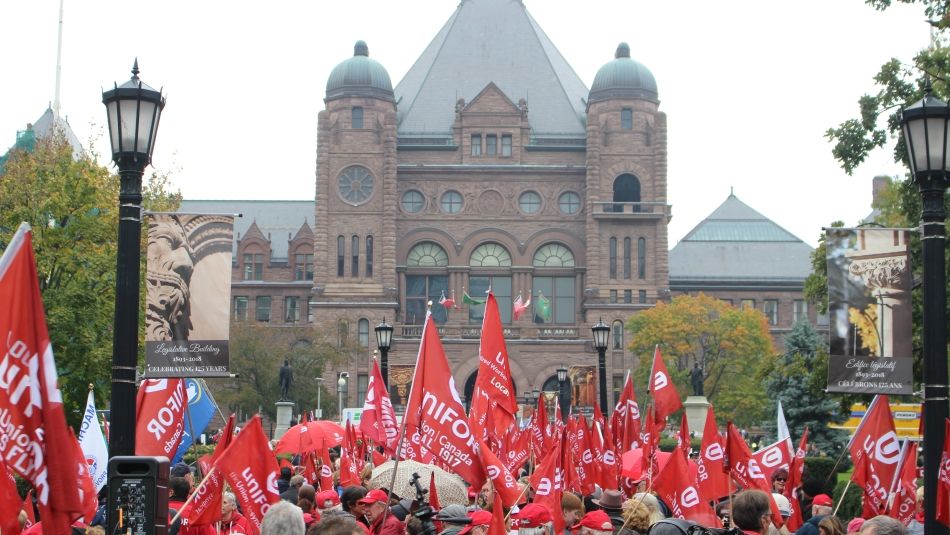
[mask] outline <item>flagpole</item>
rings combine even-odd
[[[850,478],[849,478],[838,502],[836,505],[832,514],[834,516],[836,516],[839,508],[843,502],[846,496],[846,494],[852,482]],[[731,506],[730,509],[731,511]]]
[[[177,520],[178,520],[182,513],[186,508],[201,492],[199,492],[201,487],[203,487],[210,477],[215,471],[218,467],[214,464],[207,474],[205,478],[203,478],[201,483],[196,491],[192,493],[179,509],[176,514],[169,523],[169,527]]]
[[[200,463],[197,462],[198,456],[196,437],[194,431],[193,419],[192,419],[190,411],[190,403],[186,402],[185,406],[186,416],[189,426],[189,431],[191,438],[191,443],[190,447],[195,455],[195,463],[198,473],[200,479],[201,475]]]

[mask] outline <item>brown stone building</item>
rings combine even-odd
[[[385,318],[396,327],[390,359],[391,390],[396,406],[405,397],[429,300],[455,377],[467,398],[474,382],[483,305],[462,304],[465,293],[480,301],[491,286],[500,305],[518,397],[530,390],[557,390],[556,368],[568,367],[574,406],[586,410],[596,401],[596,353],[592,348],[590,327],[600,319],[612,327],[606,367],[612,403],[627,370],[637,365],[639,356],[626,351],[624,325],[631,316],[671,296],[670,253],[666,229],[672,212],[667,200],[667,122],[652,73],[630,57],[629,47],[622,42],[613,56],[604,50],[605,62],[588,90],[520,2],[508,0],[464,0],[395,89],[384,66],[371,59],[366,42],[355,43],[354,56],[339,63],[326,82],[325,109],[319,113],[315,202],[186,201],[182,211],[239,212],[232,295],[235,321],[261,321],[277,326],[307,321],[361,346],[344,369],[351,376],[345,392],[348,407],[362,404],[375,341],[374,327]],[[520,296],[532,305],[519,320],[512,319],[512,304]],[[787,305],[800,298],[801,283],[787,289]],[[439,300],[454,297],[457,307],[445,308]],[[710,267],[701,261],[694,270]]]

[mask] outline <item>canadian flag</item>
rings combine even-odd
[[[137,395],[136,438],[135,455],[146,456],[164,456],[172,459],[184,434],[184,414],[188,399],[184,379],[147,379],[141,383]]]
[[[728,475],[723,472],[724,448],[715,419],[714,410],[711,405],[708,410],[703,435],[700,454],[697,460],[699,477],[699,488],[702,498],[707,501],[716,501],[720,498],[729,495],[729,482]]]
[[[384,449],[388,454],[395,454],[398,440],[398,428],[395,413],[377,362],[374,358],[372,373],[369,378],[363,410],[360,422],[360,429],[366,438],[373,441]]]
[[[407,434],[418,434],[420,445],[431,452],[464,480],[476,488],[481,488],[484,478],[484,470],[479,459],[477,438],[473,436],[465,415],[464,408],[448,363],[431,313],[426,316],[414,375],[404,418]]]
[[[694,521],[704,526],[715,527],[722,527],[721,523],[707,500],[701,497],[696,481],[690,479],[688,461],[684,452],[681,448],[674,448],[667,463],[654,480],[654,486],[657,493],[669,507],[673,517]]]
[[[489,432],[497,436],[502,436],[514,422],[518,407],[514,392],[514,387],[496,298],[490,290],[485,306],[478,357],[479,365],[473,393],[473,400],[469,417],[469,423],[478,440],[484,440]]]
[[[865,512],[879,514],[884,510],[900,457],[901,448],[896,435],[893,419],[886,395],[877,395],[872,401],[848,445],[855,467],[851,480],[863,489],[865,498]]]
[[[263,431],[260,416],[256,414],[218,459],[215,465],[230,485],[241,506],[242,511],[255,533],[259,533],[264,516],[270,507],[280,501],[277,485],[279,470],[275,456]]]
[[[664,428],[667,417],[682,408],[682,402],[668,371],[663,359],[658,344],[655,350],[650,379],[650,392],[652,396],[655,409],[654,419],[656,423],[660,424],[658,432]]]
[[[80,497],[75,458],[64,448],[72,437],[66,424],[62,399],[57,383],[57,371],[49,338],[33,250],[31,228],[24,222],[12,237],[0,259],[0,339],[3,343],[0,373],[6,386],[0,390],[0,412],[7,435],[0,445],[0,463],[33,485],[45,531],[51,533],[69,533],[71,522],[84,512]],[[0,527],[17,522],[17,507],[0,507]]]

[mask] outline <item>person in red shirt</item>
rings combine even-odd
[[[169,511],[169,523],[183,509],[191,491],[191,485],[187,479],[183,477],[171,477],[169,481],[171,492],[168,503]],[[180,526],[178,533],[180,535],[217,535],[214,527],[209,525],[203,526],[181,526],[182,519],[180,516],[172,525],[176,524]]]
[[[389,497],[386,491],[379,489],[370,490],[366,496],[358,501],[358,504],[366,506],[366,517],[369,522],[370,531],[371,535],[406,535],[405,525],[393,514],[388,509]]]
[[[217,524],[216,535],[243,535],[251,533],[248,520],[240,514],[237,510],[236,498],[234,494],[227,492],[222,496],[222,518]]]

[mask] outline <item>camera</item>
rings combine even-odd
[[[433,521],[436,512],[428,503],[426,499],[427,489],[423,489],[419,482],[420,477],[418,473],[413,473],[410,482],[415,488],[416,494],[412,516],[419,519],[422,526],[421,535],[436,535],[437,531]]]

